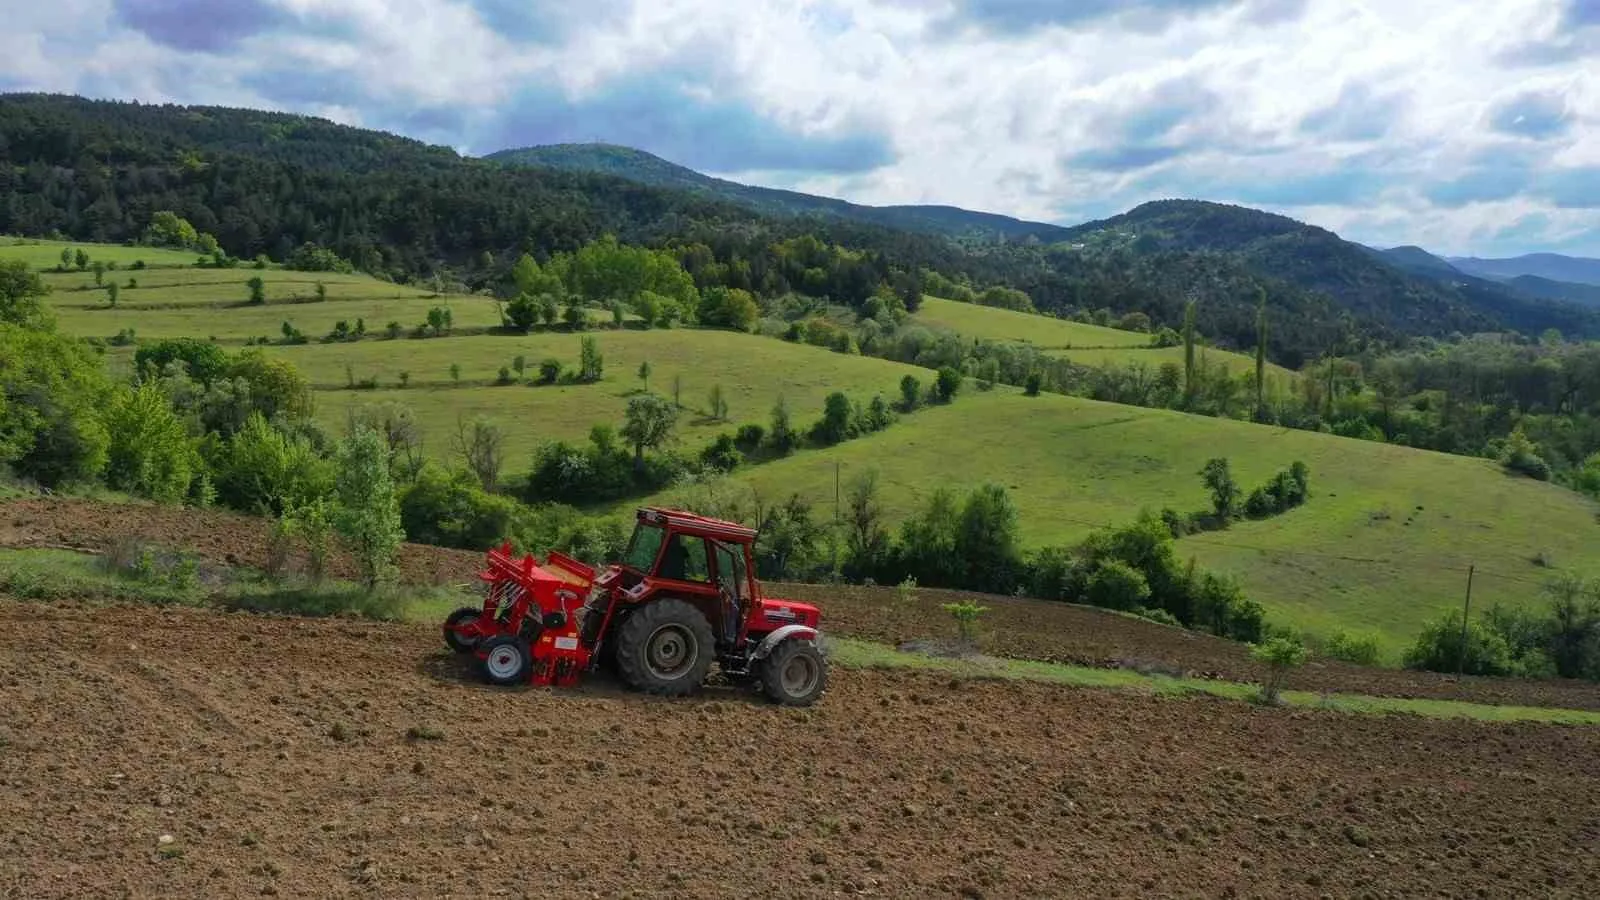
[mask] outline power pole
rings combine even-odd
[[[1470,606],[1475,565],[1469,565],[1469,570],[1463,614],[1463,619],[1458,647],[1458,679],[1463,675],[1467,645],[1468,618],[1470,614]]]

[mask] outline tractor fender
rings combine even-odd
[[[779,644],[788,639],[815,639],[819,633],[817,629],[805,625],[791,624],[779,628],[766,636],[751,654],[751,660],[756,661],[766,658]]]

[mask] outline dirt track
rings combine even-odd
[[[985,615],[986,649],[1000,655],[1086,665],[1132,667],[1256,682],[1262,676],[1243,645],[1085,607],[919,588],[911,608],[903,608],[893,588],[773,584],[768,589],[793,598],[818,602],[823,608],[826,631],[892,643],[949,634],[954,624],[940,603],[975,597],[991,611]],[[61,546],[103,550],[124,536],[189,550],[216,564],[261,567],[266,561],[269,528],[266,520],[215,510],[194,510],[148,505],[112,505],[72,499],[33,499],[0,503],[0,547]],[[1588,682],[1468,678],[1352,666],[1329,660],[1315,660],[1294,679],[1294,688],[1388,696],[1454,699],[1486,703],[1600,709],[1600,685]],[[415,583],[469,582],[481,564],[481,554],[408,543],[399,560],[405,580]],[[335,559],[335,568],[350,575],[348,563]]]
[[[0,896],[579,896],[1310,896],[1585,896],[1600,872],[1600,729],[1477,724],[1270,710],[1217,700],[1172,700],[1017,683],[955,683],[928,675],[839,671],[831,692],[811,711],[782,710],[727,691],[684,702],[649,700],[597,686],[574,692],[488,690],[463,679],[426,628],[142,608],[45,607],[0,600]],[[407,740],[408,728],[441,728],[442,740]]]

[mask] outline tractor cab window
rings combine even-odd
[[[694,582],[709,582],[710,578],[706,541],[702,538],[678,533],[668,541],[657,575],[662,578]]]
[[[726,588],[734,600],[741,600],[745,596],[747,579],[744,556],[740,549],[720,542],[715,542],[718,586]]]
[[[634,533],[622,561],[623,565],[649,574],[654,564],[664,538],[664,531],[662,526],[640,523]]]

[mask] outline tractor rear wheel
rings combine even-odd
[[[657,695],[684,696],[700,687],[709,672],[714,652],[714,639],[709,623],[700,611],[685,601],[670,598],[650,602],[630,614],[618,630],[615,643],[617,669],[624,682],[632,688]]]
[[[463,607],[452,612],[445,621],[443,628],[444,640],[451,650],[457,653],[468,653],[475,649],[481,639],[476,636],[464,636],[455,631],[458,627],[478,619],[482,612],[480,608],[472,607]]]
[[[532,663],[531,649],[528,643],[520,638],[509,636],[496,636],[483,644],[481,666],[486,680],[495,685],[502,686],[525,683],[529,680]]]
[[[763,691],[771,699],[781,704],[795,706],[809,706],[819,698],[825,689],[827,678],[827,663],[816,644],[808,640],[788,639],[779,644],[762,662],[761,677]]]

